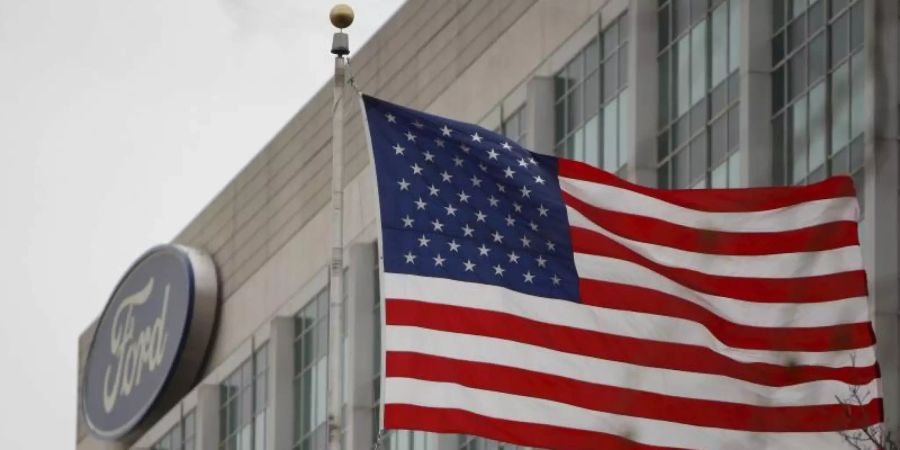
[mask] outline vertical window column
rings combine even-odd
[[[224,450],[267,450],[266,429],[268,397],[268,350],[266,345],[252,353],[251,357],[223,381],[220,387],[220,440],[219,449]]]
[[[628,22],[624,15],[613,22],[579,53],[554,77],[555,109],[556,151],[561,156],[586,162],[612,172],[620,173],[627,162],[629,144],[623,120],[628,116],[627,88]]]
[[[504,117],[499,132],[512,140],[522,146],[525,146],[527,135],[527,129],[525,109],[525,105],[523,105],[510,114]]]
[[[294,423],[295,436],[294,449],[309,450],[325,448],[327,443],[327,406],[326,401],[327,387],[328,317],[328,292],[327,288],[317,295],[296,315],[294,328],[295,332],[294,348],[295,352],[294,391]]]
[[[151,450],[195,450],[196,446],[196,434],[195,415],[193,410],[185,415],[161,438],[156,443],[151,446]]]
[[[777,182],[783,184],[805,184],[820,181],[830,175],[845,173],[853,176],[857,186],[862,186],[864,142],[864,98],[863,1],[833,0],[773,0],[772,71],[772,118],[774,157],[774,170]]]
[[[712,1],[668,0],[663,2],[657,11],[659,46],[658,64],[659,82],[657,181],[660,188],[676,188],[733,187],[740,183],[740,158],[736,156],[739,146],[739,118],[740,4],[738,0]]]
[[[510,444],[506,444],[491,440],[469,436],[460,436],[459,439],[458,450],[517,450],[522,448]]]

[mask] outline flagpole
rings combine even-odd
[[[334,33],[331,53],[335,55],[332,127],[332,192],[331,196],[332,216],[332,249],[330,270],[329,309],[328,372],[327,395],[328,419],[328,450],[341,450],[342,404],[343,323],[344,311],[343,286],[343,139],[343,96],[346,79],[347,60],[345,56],[350,54],[348,36],[342,31],[353,22],[354,15],[352,9],[344,4],[338,4],[331,9],[330,16],[331,23],[341,31]]]

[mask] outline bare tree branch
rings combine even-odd
[[[846,443],[855,450],[900,450],[900,446],[894,439],[891,433],[883,422],[868,426],[864,426],[858,429],[838,432]],[[868,402],[870,392],[861,392],[860,386],[850,386],[850,395],[846,398],[835,397],[838,403],[842,405],[849,423],[859,419],[853,415],[854,408],[862,412],[862,424],[871,423],[865,406]],[[851,355],[852,367],[856,367],[855,360],[855,355]]]

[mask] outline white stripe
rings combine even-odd
[[[677,205],[629,190],[595,182],[559,177],[560,186],[563,191],[570,194],[591,205],[608,210],[649,217],[688,227],[699,229],[738,232],[776,232],[793,230],[838,221],[858,221],[858,206],[855,198],[847,197],[810,201],[791,206],[775,209],[751,212],[710,212],[696,210]]]
[[[829,380],[812,382],[783,387],[764,386],[724,376],[642,366],[563,352],[532,345],[495,338],[414,327],[388,325],[385,336],[385,351],[412,352],[462,360],[494,364],[554,375],[596,384],[637,390],[671,396],[736,403],[767,407],[836,404],[836,397],[845,398],[850,391],[850,386],[844,382]],[[860,392],[872,394],[879,392],[878,379],[860,387]]]
[[[667,421],[625,416],[601,412],[547,400],[465,387],[457,384],[434,382],[405,378],[388,377],[386,381],[385,404],[405,404],[426,407],[459,409],[498,419],[540,424],[626,436],[631,440],[650,445],[691,448],[750,449],[846,449],[846,444],[837,432],[804,433],[781,432],[775,433],[741,431],[681,424]]]
[[[824,275],[863,269],[861,254],[859,246],[851,246],[835,249],[811,252],[800,252],[760,255],[724,255],[693,252],[660,245],[631,240],[617,235],[592,222],[575,209],[567,206],[569,224],[599,233],[628,248],[651,261],[665,266],[688,269],[711,275],[736,277],[759,278],[791,278]]]
[[[806,303],[762,303],[721,297],[699,292],[683,286],[641,265],[620,259],[584,254],[575,254],[576,269],[582,278],[616,283],[650,289],[674,296],[698,305],[733,323],[770,328],[803,327],[814,327],[869,322],[868,303],[866,297],[857,297],[826,302]]]
[[[731,348],[717,340],[705,327],[688,320],[642,313],[595,307],[562,300],[553,300],[524,294],[497,286],[412,275],[385,273],[385,298],[413,300],[502,312],[542,322],[646,340],[700,346],[736,361],[766,363],[785,366],[808,365],[831,367],[852,367],[851,355],[855,356],[856,366],[865,367],[874,364],[875,359],[873,347],[844,351],[820,352],[799,352],[752,350]]]

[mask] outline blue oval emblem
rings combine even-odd
[[[204,334],[204,351],[209,342],[209,332],[203,333],[192,325],[198,299],[194,259],[190,252],[178,246],[161,246],[148,251],[132,266],[116,287],[98,322],[83,371],[82,392],[82,407],[85,420],[95,435],[106,440],[118,439],[133,431],[159,404],[167,390],[193,384],[201,364],[197,361],[180,364],[182,355],[192,336]],[[192,378],[188,383],[177,379],[192,368],[192,373],[186,375]],[[210,284],[207,280],[200,285]]]

